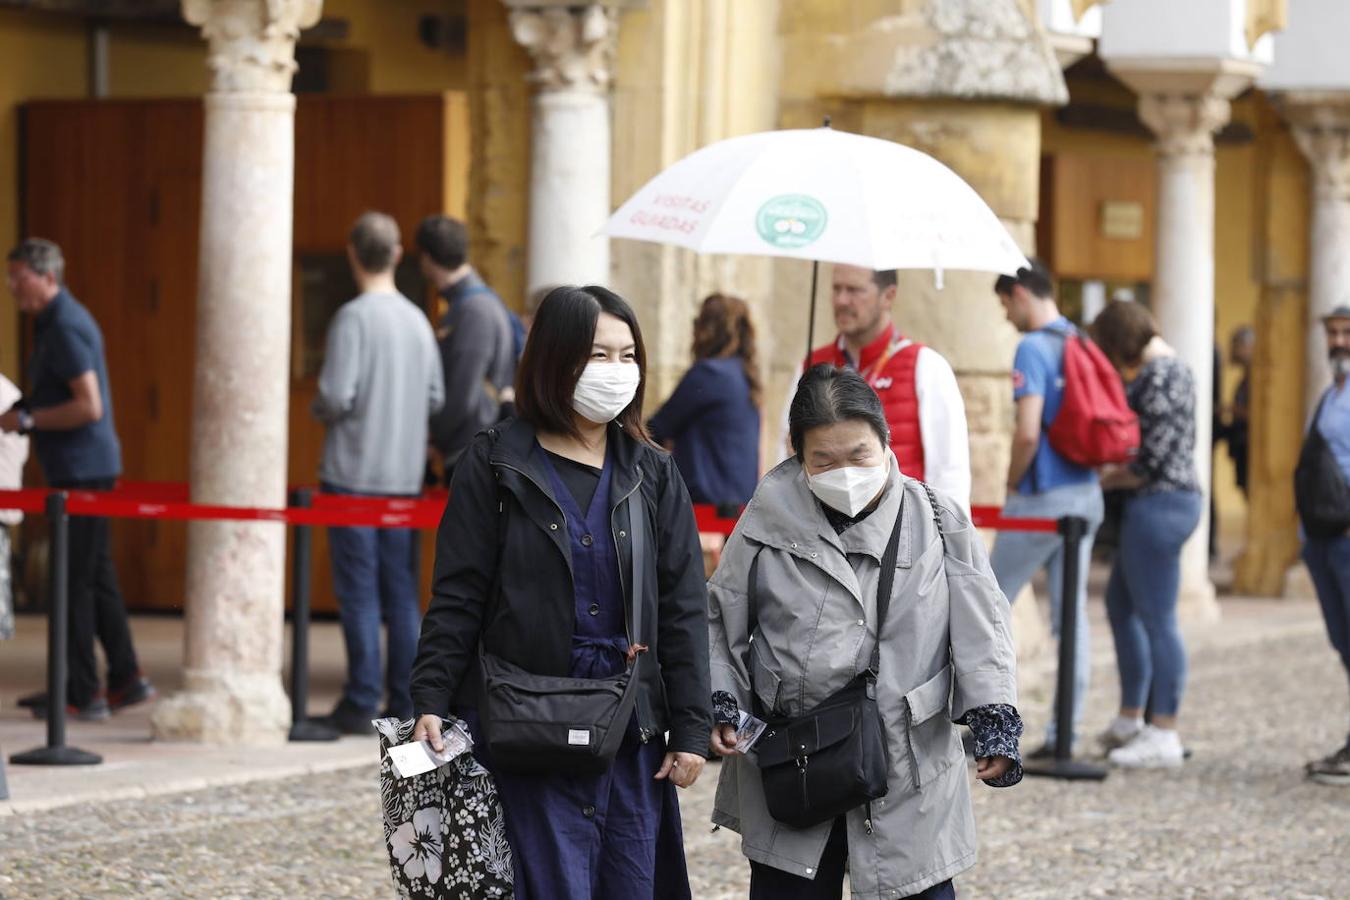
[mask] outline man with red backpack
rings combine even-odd
[[[1088,531],[1080,546],[1079,581],[1073,598],[1062,598],[1063,541],[1059,534],[1004,531],[997,536],[990,563],[1003,591],[1011,603],[1041,567],[1047,570],[1053,632],[1059,637],[1064,601],[1076,603],[1074,702],[1073,719],[1076,728],[1089,682],[1090,654],[1088,623],[1085,607],[1088,566],[1095,534],[1103,519],[1103,499],[1092,457],[1110,456],[1113,443],[1129,444],[1128,426],[1124,430],[1100,427],[1086,406],[1110,407],[1111,399],[1096,395],[1106,387],[1095,379],[1094,359],[1084,354],[1099,353],[1057,309],[1052,278],[1041,262],[1035,260],[1012,276],[1000,276],[994,286],[1009,320],[1023,335],[1015,354],[1012,374],[1016,414],[1004,516],[1045,518],[1080,517],[1088,522]],[[1031,758],[1053,756],[1057,726],[1052,716],[1044,745],[1027,756]],[[1066,361],[1074,371],[1073,409],[1067,409]],[[1102,363],[1117,387],[1121,407],[1125,403],[1118,376],[1102,358]],[[1137,447],[1137,423],[1133,435]]]

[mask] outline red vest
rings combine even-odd
[[[921,344],[908,342],[890,324],[877,339],[862,349],[857,369],[879,395],[891,433],[891,447],[904,475],[923,481],[925,464],[916,385],[916,367]],[[809,366],[829,363],[839,367],[849,365],[842,337],[833,344],[817,348],[810,357]]]

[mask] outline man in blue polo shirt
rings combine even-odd
[[[1009,321],[1023,334],[1014,358],[1013,383],[1016,417],[1004,515],[1010,517],[1045,518],[1082,517],[1090,527],[1080,547],[1079,582],[1072,601],[1076,606],[1073,722],[1078,723],[1089,682],[1090,658],[1088,623],[1085,607],[1088,570],[1093,541],[1104,516],[1103,500],[1096,472],[1065,460],[1050,444],[1047,433],[1062,403],[1064,338],[1074,327],[1057,309],[1052,278],[1040,262],[1033,259],[1030,267],[1019,269],[1017,276],[1001,276],[994,285]],[[991,566],[1005,595],[1012,602],[1041,567],[1047,570],[1052,632],[1059,638],[1063,606],[1062,588],[1063,542],[1058,534],[1005,531],[999,533],[991,554]],[[1057,723],[1052,715],[1044,745],[1028,754],[1029,759],[1053,756]]]
[[[33,353],[28,363],[28,395],[0,416],[0,430],[32,435],[33,445],[48,485],[71,490],[110,490],[121,471],[120,447],[115,430],[102,335],[92,315],[63,286],[64,260],[57,244],[30,237],[7,255],[7,283],[20,311],[35,318]],[[139,669],[126,613],[112,561],[108,520],[102,518],[72,517],[69,528],[69,664],[67,701],[73,714],[84,720],[106,719],[111,711],[149,699],[155,691]],[[107,693],[101,692],[94,650],[95,634],[103,645],[108,664]],[[44,715],[50,698],[40,695],[27,699],[37,715]]]

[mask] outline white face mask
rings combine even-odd
[[[601,424],[610,422],[632,403],[641,380],[639,366],[635,363],[590,362],[584,369],[575,388],[572,404],[575,411],[591,422]]]
[[[880,465],[864,467],[842,467],[814,475],[807,474],[808,488],[824,504],[851,517],[856,516],[880,493],[888,480],[892,456],[888,450],[886,461]]]

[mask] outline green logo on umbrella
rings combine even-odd
[[[756,219],[757,230],[762,239],[776,247],[790,249],[803,247],[817,240],[826,227],[828,216],[825,206],[813,197],[800,194],[786,194],[771,198],[760,207]]]

